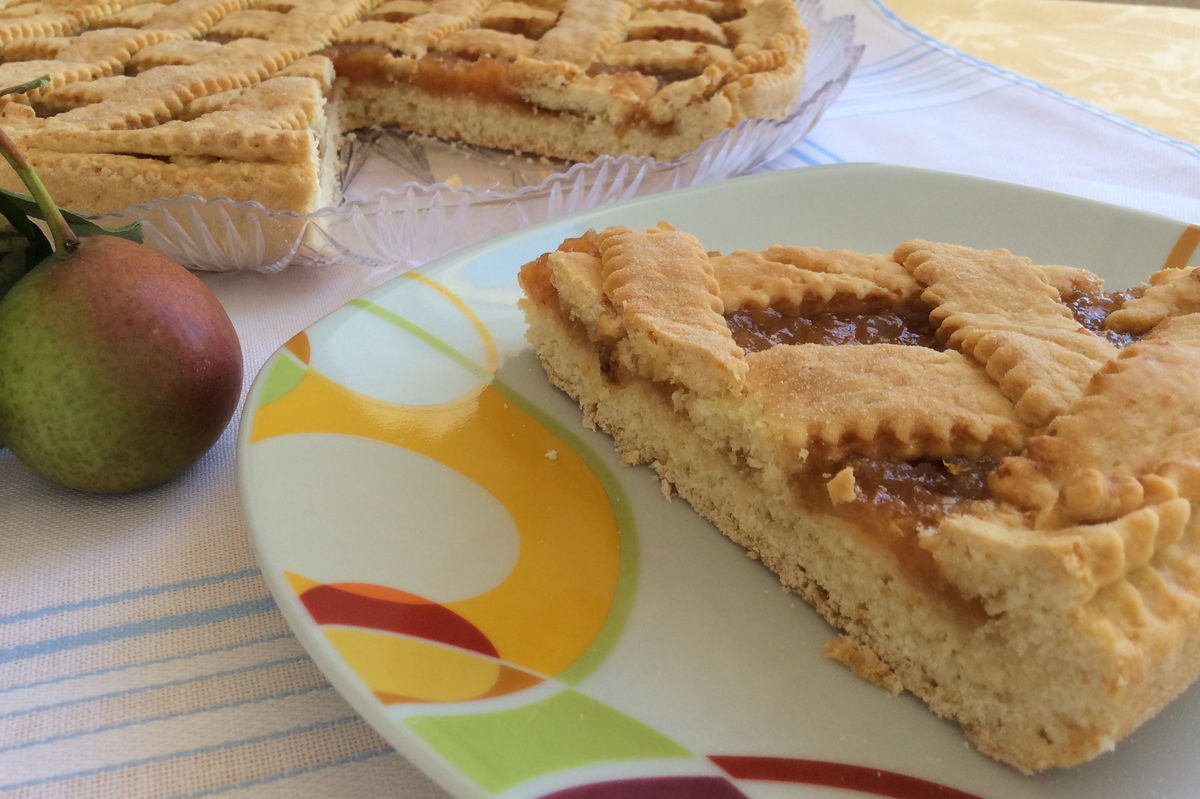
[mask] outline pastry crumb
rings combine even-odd
[[[847,465],[830,479],[826,485],[829,497],[834,506],[854,501],[857,497],[856,483],[853,468]]]

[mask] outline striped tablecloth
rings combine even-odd
[[[182,479],[143,494],[116,498],[87,497],[57,488],[31,475],[6,452],[0,458],[0,796],[198,797],[207,795],[313,797],[444,797],[442,790],[389,747],[337,695],[294,640],[266,591],[247,537],[235,487],[235,433],[233,426],[211,452]],[[1200,148],[1136,124],[1073,97],[969,56],[923,34],[876,0],[825,0],[828,13],[854,13],[866,52],[855,78],[810,136],[771,166],[777,168],[852,161],[879,161],[963,172],[1046,187],[1200,223]],[[271,353],[296,332],[394,273],[348,266],[323,269],[205,276],[234,319],[245,347],[247,382]]]

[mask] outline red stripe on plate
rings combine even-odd
[[[817,785],[859,791],[897,799],[981,799],[975,795],[915,777],[870,767],[816,760],[774,757],[738,756],[717,756],[708,758],[734,778]]]

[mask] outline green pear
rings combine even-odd
[[[23,276],[0,301],[0,440],[25,464],[51,480],[92,493],[123,493],[157,485],[179,474],[210,448],[230,421],[240,396],[243,371],[241,350],[235,330],[219,301],[195,275],[159,252],[122,238],[99,235],[83,237],[68,253],[51,256]]]

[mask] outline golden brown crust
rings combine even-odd
[[[1200,326],[1200,283],[1191,269],[1164,270],[1127,296],[1101,327],[1123,333],[1111,342],[1076,319],[1064,298],[1101,289],[1099,278],[1077,267],[1039,266],[1011,254],[913,239],[886,256],[792,246],[720,256],[667,225],[640,234],[620,228],[591,235],[522,269],[529,336],[553,383],[580,400],[586,421],[611,434],[626,463],[648,463],[701,513],[770,568],[844,632],[825,649],[859,675],[891,690],[910,689],[940,714],[958,720],[978,748],[1025,771],[1072,765],[1105,752],[1190,684],[1200,672]],[[722,315],[752,309],[817,317],[828,309],[881,306],[925,307],[947,350],[929,344],[775,344],[743,355],[731,351],[718,321]],[[921,512],[916,497],[893,502],[933,462],[952,475],[974,463],[1000,463],[972,500]],[[882,495],[886,512],[871,510]]]

